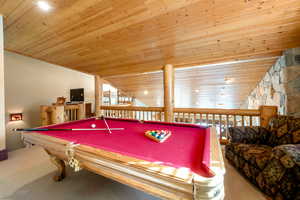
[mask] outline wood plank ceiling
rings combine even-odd
[[[276,58],[273,58],[254,62],[230,64],[225,64],[213,66],[205,66],[197,68],[185,69],[176,70],[175,75],[175,107],[191,107],[214,108],[239,108],[241,104],[246,98],[250,92],[262,78],[271,65],[275,63]],[[163,73],[158,71],[159,72],[134,75],[124,75],[105,78],[110,82],[115,84],[114,86],[123,90],[130,94],[149,106],[163,106]]]
[[[138,96],[145,88],[156,87],[158,92],[162,88],[155,83],[144,81],[142,77],[147,76],[147,80],[155,78],[158,74],[131,76],[127,78],[118,79],[111,77],[117,75],[148,72],[159,70],[166,64],[172,64],[177,68],[236,60],[264,58],[271,58],[264,61],[258,61],[246,64],[224,65],[177,72],[177,89],[181,83],[184,96],[190,96],[188,106],[196,106],[196,102],[206,105],[201,101],[199,96],[204,96],[218,104],[215,93],[225,76],[229,75],[240,81],[233,82],[230,87],[231,106],[237,107],[258,81],[262,75],[274,62],[273,56],[279,56],[284,49],[300,46],[300,0],[294,0],[150,0],[47,0],[53,8],[50,12],[43,12],[37,8],[35,0],[0,0],[0,13],[4,14],[5,36],[5,49],[17,53],[84,72],[99,75],[109,80],[115,85]],[[148,105],[157,104],[159,100],[152,98]],[[194,88],[201,88],[198,95],[193,95]],[[125,86],[132,83],[132,88]]]

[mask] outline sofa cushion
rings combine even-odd
[[[234,143],[238,143],[257,144],[266,144],[269,138],[270,134],[270,132],[266,129],[262,127],[230,127],[228,128],[230,139],[230,141]]]
[[[271,134],[267,142],[268,145],[272,146],[276,146],[286,144],[299,144],[300,142],[300,118],[296,118],[285,116],[280,116],[274,118],[270,120],[270,123],[268,129],[270,130]]]
[[[226,149],[231,150],[236,154],[243,158],[244,160],[248,162],[252,165],[259,169],[263,169],[269,160],[272,152],[272,147],[265,145],[250,144],[236,143],[230,143]]]

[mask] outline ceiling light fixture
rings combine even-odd
[[[39,1],[38,0],[37,5],[40,9],[44,11],[48,11],[52,9],[52,7],[47,3],[49,2],[43,1]]]
[[[199,90],[197,89],[194,91],[197,93],[199,93]]]
[[[144,93],[144,95],[148,95],[149,91],[148,93],[148,90],[145,90]]]
[[[233,81],[233,79],[229,78],[224,78],[225,83],[228,84],[232,83]]]

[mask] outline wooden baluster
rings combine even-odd
[[[253,125],[252,121],[253,119],[251,115],[249,121],[250,119],[250,127],[254,126]]]
[[[244,115],[242,115],[242,126],[244,127],[245,126],[244,119]]]
[[[70,108],[69,112],[70,114],[70,121],[72,121],[72,110]]]
[[[207,115],[206,113],[206,124],[209,125],[208,113]]]
[[[219,115],[219,127],[220,135],[220,139],[222,139],[222,115]]]
[[[226,115],[226,129],[225,134],[226,140],[228,137],[228,133],[229,121],[229,117],[230,116]]]
[[[234,117],[234,125],[232,126],[236,127],[237,126],[236,119],[236,115],[232,116]]]
[[[213,114],[212,117],[212,122],[213,126],[217,125],[215,123],[215,114]]]
[[[70,121],[69,120],[68,117],[69,119],[68,111],[69,110],[65,110],[66,117],[66,121]]]
[[[196,124],[196,116],[195,118],[196,114],[197,113],[193,113],[193,119],[192,124]]]
[[[200,124],[204,123],[203,122],[203,116],[200,112]]]

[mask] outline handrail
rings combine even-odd
[[[174,112],[183,113],[195,113],[210,114],[214,114],[231,115],[250,116],[260,116],[260,110],[250,109],[222,109],[204,108],[174,108]]]
[[[152,111],[163,112],[164,110],[164,108],[162,107],[149,107],[133,106],[101,106],[101,109],[104,110],[119,110],[136,111]]]

